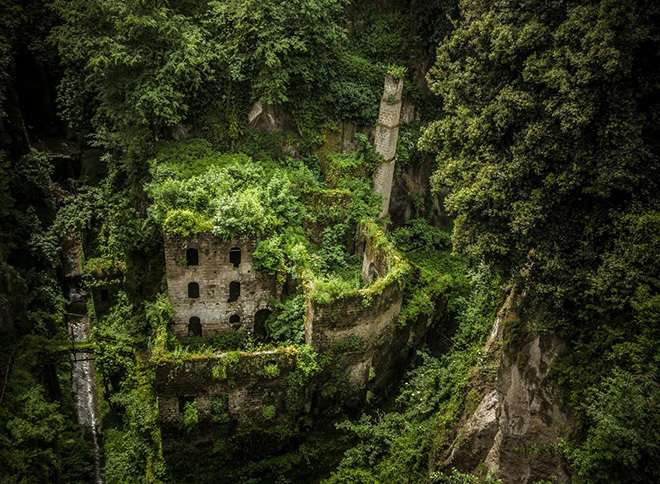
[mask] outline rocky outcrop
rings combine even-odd
[[[252,105],[248,114],[248,123],[250,127],[259,131],[270,133],[280,132],[286,128],[286,117],[282,109],[277,106],[266,103],[259,100]]]
[[[567,482],[569,478],[565,465],[558,451],[557,444],[570,428],[570,418],[561,408],[559,394],[550,376],[550,371],[562,345],[557,336],[531,331],[531,322],[541,322],[546,316],[541,313],[521,315],[520,310],[524,297],[513,290],[500,311],[486,345],[487,357],[496,364],[497,372],[493,382],[482,383],[483,396],[474,410],[466,411],[456,436],[447,453],[441,467],[455,467],[466,472],[491,473],[506,483],[530,483],[542,480],[554,482]]]
[[[432,225],[442,227],[451,227],[450,218],[443,205],[444,195],[443,191],[436,193],[432,189],[430,180],[435,168],[435,160],[431,157],[426,157],[418,162],[399,167],[394,177],[389,210],[389,216],[395,226],[400,226],[404,225],[414,218],[425,217]]]

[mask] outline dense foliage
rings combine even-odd
[[[239,360],[239,352],[295,344],[299,353],[297,368],[287,375],[287,406],[300,410],[308,404],[307,385],[327,376],[332,357],[321,358],[303,344],[305,308],[300,282],[312,282],[311,301],[328,304],[344,295],[361,293],[365,301],[385,284],[405,277],[408,290],[398,323],[402,329],[423,320],[444,327],[419,354],[392,399],[330,429],[310,428],[310,414],[289,429],[277,426],[277,406],[264,404],[259,415],[273,426],[269,433],[220,439],[207,454],[211,467],[232,482],[328,481],[334,483],[418,482],[475,483],[478,478],[455,471],[429,472],[481,395],[472,376],[495,378],[495,369],[484,358],[483,344],[506,287],[522,287],[527,307],[554,316],[525,327],[556,334],[566,345],[551,374],[576,425],[560,445],[575,482],[656,482],[660,473],[658,358],[660,307],[659,117],[660,109],[660,5],[655,0],[260,0],[0,0],[0,482],[90,482],[95,472],[90,436],[77,425],[71,389],[66,293],[71,289],[63,274],[64,242],[74,235],[82,243],[81,289],[94,325],[85,346],[94,352],[103,434],[103,459],[106,482],[218,481],[217,473],[203,474],[197,462],[164,462],[152,364],[229,350],[227,366]],[[254,265],[293,292],[273,305],[264,342],[245,332],[178,341],[167,327],[172,318],[163,275],[163,236],[187,237],[201,233],[255,239]],[[380,161],[366,134],[376,121],[385,72],[405,79],[405,117],[398,142],[395,203],[403,214],[387,238],[377,228],[380,242],[396,257],[396,271],[364,290],[357,244],[360,223],[376,218],[380,202],[371,190],[371,178]],[[184,440],[199,428],[201,408],[192,400],[182,407]],[[229,425],[226,398],[211,401],[215,424]],[[259,369],[268,379],[282,376],[276,363]],[[260,107],[268,129],[247,121]],[[433,156],[432,196],[425,190]],[[452,233],[429,224],[448,220]],[[172,466],[181,464],[182,474],[171,475]],[[219,378],[228,370],[222,365],[214,368]]]
[[[573,454],[573,464],[581,479],[600,482],[607,475],[633,482],[656,479],[659,459],[656,439],[659,424],[638,418],[642,414],[656,415],[660,395],[657,385],[658,296],[660,267],[656,256],[659,242],[658,187],[660,164],[658,160],[659,56],[658,2],[634,1],[487,2],[468,0],[461,2],[460,19],[449,37],[439,45],[437,62],[429,75],[430,88],[441,97],[445,114],[425,131],[423,147],[437,152],[436,190],[447,190],[446,206],[455,217],[453,240],[456,248],[476,260],[484,260],[520,280],[533,299],[555,311],[558,330],[569,344],[560,377],[572,407],[580,413],[582,426],[576,437],[586,443]],[[633,409],[626,430],[615,423],[624,418],[620,408],[630,403],[619,388],[625,373],[636,380]]]
[[[315,83],[327,76],[327,69],[336,45],[341,41],[343,32],[337,21],[343,2],[339,0],[299,0],[287,2],[232,1],[178,2],[155,1],[146,3],[130,0],[113,2],[85,1],[55,1],[53,5],[66,23],[52,32],[67,70],[61,90],[63,112],[71,122],[81,125],[88,105],[94,105],[94,123],[103,141],[112,142],[112,134],[127,136],[132,129],[158,138],[180,123],[199,121],[210,109],[226,116],[226,129],[237,128],[249,100],[258,100],[278,104],[288,100],[293,90],[300,89],[311,95]]]

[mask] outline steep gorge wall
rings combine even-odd
[[[567,435],[571,427],[570,415],[562,408],[559,391],[551,377],[551,371],[563,344],[554,334],[542,334],[531,329],[532,324],[551,316],[540,312],[532,314],[520,312],[525,298],[513,290],[499,313],[485,347],[486,355],[496,370],[494,378],[477,375],[473,380],[472,388],[481,390],[481,399],[475,408],[465,410],[455,438],[446,454],[436,465],[440,468],[455,467],[466,472],[483,472],[484,468],[506,483],[530,483],[542,480],[554,482],[568,482],[569,478],[566,466],[558,450],[559,441]]]

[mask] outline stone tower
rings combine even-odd
[[[402,101],[403,79],[398,79],[386,74],[384,85],[384,90],[381,102],[374,142],[376,151],[383,157],[384,161],[377,169],[373,176],[374,191],[382,196],[382,203],[380,217],[384,217],[388,214],[395,166],[395,157],[398,138]]]

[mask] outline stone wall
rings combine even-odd
[[[388,345],[394,338],[396,323],[402,305],[402,291],[397,285],[391,284],[367,303],[360,293],[335,299],[329,304],[309,302],[306,315],[306,342],[320,353],[338,349],[345,356],[344,365],[349,382],[358,389],[364,388],[372,375],[386,369],[376,354],[382,351],[388,352]]]
[[[160,421],[165,428],[180,429],[183,420],[182,411],[186,402],[196,402],[199,418],[199,427],[202,431],[207,425],[220,424],[231,424],[239,427],[250,428],[288,419],[291,415],[287,403],[287,377],[296,367],[297,350],[291,346],[268,351],[248,352],[232,352],[194,357],[178,361],[173,360],[159,363],[156,368],[155,388],[158,399]]]
[[[405,280],[410,274],[411,268],[399,254],[380,229],[373,224],[362,226],[364,260],[362,272],[366,287],[321,302],[314,297],[314,281],[307,281],[305,285],[307,294],[305,326],[306,343],[320,353],[331,351],[342,355],[345,373],[350,384],[359,390],[368,387],[378,387],[386,383],[386,377],[400,361],[402,332],[407,332],[408,328],[398,328],[397,321],[403,301]]]
[[[398,320],[404,298],[405,282],[414,277],[413,269],[388,239],[380,226],[372,221],[361,224],[357,251],[363,255],[362,271],[365,287],[329,298],[317,292],[313,275],[305,274],[302,278],[306,303],[305,340],[317,353],[321,371],[312,378],[290,387],[290,373],[296,369],[297,349],[285,347],[267,351],[190,355],[179,357],[170,352],[155,353],[156,373],[155,377],[160,415],[168,446],[174,445],[181,434],[184,407],[189,402],[195,401],[201,424],[189,435],[199,442],[213,442],[220,434],[233,435],[237,428],[244,434],[276,428],[295,429],[301,415],[322,419],[328,418],[341,407],[361,407],[370,391],[377,392],[395,379],[428,327],[425,323],[401,325]],[[222,244],[204,237],[193,240],[167,240],[167,261],[180,274],[178,286],[170,285],[170,295],[176,308],[189,303],[171,295],[174,288],[185,291],[184,276],[200,282],[203,297],[203,280],[218,280],[217,266],[226,265],[222,256],[237,242]],[[190,270],[185,264],[185,249],[193,246],[199,250],[199,267]],[[242,259],[241,264],[251,269],[250,259]],[[205,261],[212,261],[205,269]],[[297,395],[292,401],[292,391]],[[261,287],[268,287],[266,280]]]
[[[202,330],[202,336],[210,336],[229,330],[242,328],[253,331],[256,312],[269,308],[270,300],[278,295],[274,279],[254,270],[252,260],[255,243],[251,241],[239,240],[223,241],[210,234],[201,234],[187,238],[165,235],[165,256],[169,299],[174,309],[173,331],[178,338],[188,335],[188,325],[191,318],[196,317],[200,319]],[[240,282],[240,295],[236,301],[229,301],[229,286],[233,281]],[[237,268],[228,260],[231,248],[241,248],[241,261]],[[186,249],[198,249],[198,265],[187,265]],[[192,282],[199,284],[199,298],[188,298],[188,285]],[[230,324],[231,316],[238,316],[240,322]]]

